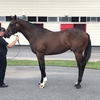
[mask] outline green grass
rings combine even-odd
[[[76,61],[64,60],[46,60],[45,63],[46,66],[56,66],[69,67],[76,67],[77,66]],[[7,63],[8,66],[38,66],[38,62],[37,61],[29,60],[8,60]],[[93,69],[99,69],[100,71],[100,61],[96,62],[88,62],[88,65],[87,63],[86,68]]]

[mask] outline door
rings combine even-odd
[[[83,30],[85,33],[86,31],[86,24],[74,24],[74,28],[77,28]]]
[[[60,26],[61,29],[59,30],[64,30],[70,28],[74,28],[74,24],[61,24],[61,28]]]

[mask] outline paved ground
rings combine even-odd
[[[84,75],[82,84],[82,88],[80,89],[76,89],[74,86],[75,81],[76,83],[77,75],[77,68],[61,67],[52,67],[48,66],[46,67],[48,80],[45,88],[44,89],[40,89],[37,85],[40,79],[40,74],[39,70],[37,66],[31,67],[27,66],[21,67],[23,66],[15,66],[17,67],[8,66],[6,76],[5,82],[10,85],[9,86],[8,88],[0,88],[0,100],[100,100],[100,70],[94,70],[86,69]]]
[[[77,79],[77,72],[78,72],[77,68],[65,67],[55,67],[47,66],[46,69],[48,80],[45,88],[44,89],[40,89],[37,84],[40,80],[40,72],[38,66],[33,66],[35,67],[29,66],[8,66],[7,69],[5,83],[6,83],[10,86],[7,88],[0,88],[0,100],[100,100],[100,70],[96,70],[86,69],[84,75],[82,84],[82,88],[80,89],[79,90],[74,87],[74,85]],[[19,55],[14,59],[36,59],[35,55],[33,54],[28,46],[22,47],[21,47]],[[70,52],[72,51],[69,51],[65,53],[60,55],[52,56],[47,56],[46,59],[70,59],[70,60],[74,59],[74,57],[73,53]],[[97,61],[100,60],[100,47],[93,47],[92,54],[92,58],[89,60],[93,61]],[[8,58],[12,58],[16,55],[18,51],[18,47],[14,47],[14,48],[9,50],[8,54]]]

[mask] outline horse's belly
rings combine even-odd
[[[53,48],[53,47],[46,49],[45,54],[45,55],[49,55],[60,54],[67,51],[68,50],[70,49],[67,47],[62,47],[60,46],[58,47],[54,48],[56,47]]]

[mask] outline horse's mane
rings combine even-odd
[[[41,29],[49,31],[51,30],[49,30],[45,28],[44,28],[38,24],[34,23],[33,24],[33,25]]]
[[[36,27],[47,31],[51,31],[47,29],[40,26],[39,24],[35,23],[31,23],[28,21],[26,21],[22,19],[18,18],[20,20],[25,22],[26,23]]]

